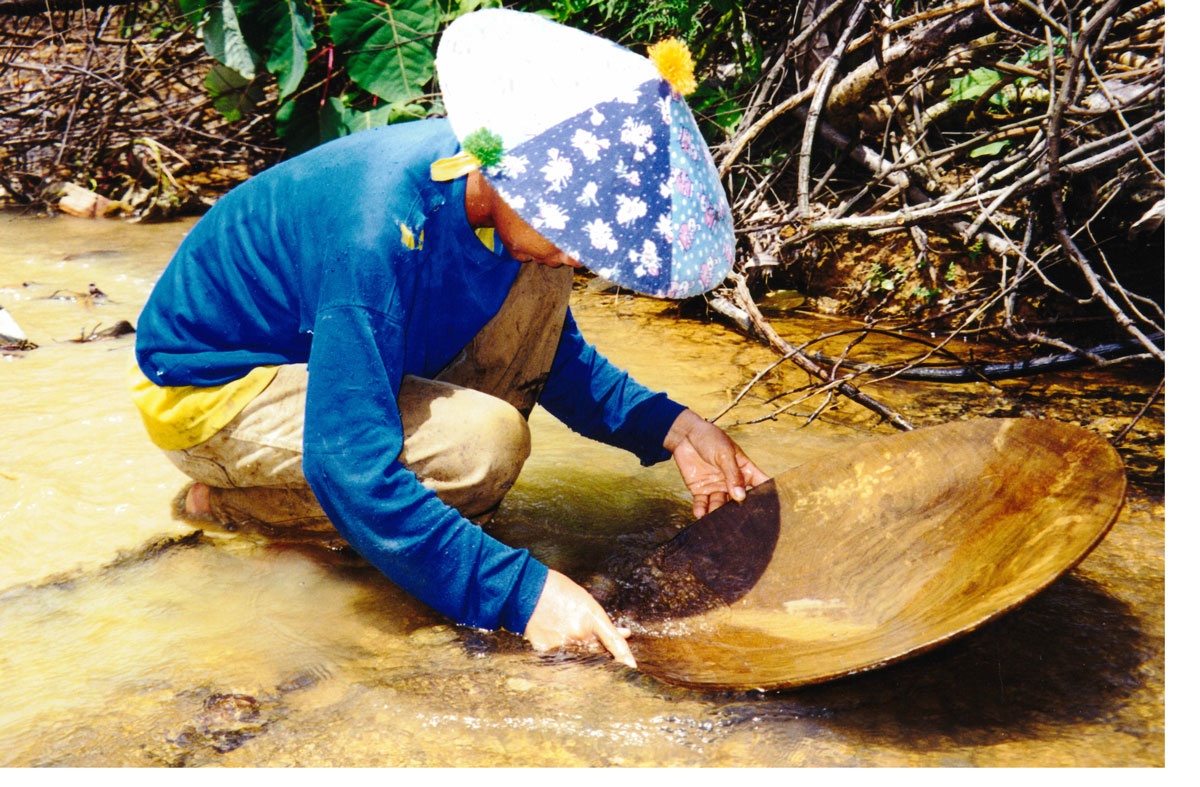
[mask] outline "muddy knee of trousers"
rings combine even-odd
[[[429,403],[429,414],[409,435],[407,421],[405,444],[399,459],[445,502],[471,518],[495,508],[514,483],[530,453],[530,432],[524,417],[513,407],[501,399],[469,389],[457,389],[452,396],[438,398]]]

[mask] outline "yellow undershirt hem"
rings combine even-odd
[[[192,447],[209,439],[236,417],[242,410],[273,381],[278,366],[257,367],[243,377],[222,385],[209,387],[191,386],[158,386],[148,380],[134,359],[131,365],[128,379],[133,400],[139,411],[151,440],[157,446],[165,450],[176,450]]]

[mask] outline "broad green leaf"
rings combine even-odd
[[[688,98],[688,102],[696,116],[706,140],[719,140],[730,136],[736,129],[744,113],[745,107],[731,92],[720,87],[715,87],[706,82],[700,85]]]
[[[319,143],[319,136],[316,126],[313,108],[309,102],[302,102],[294,97],[282,103],[276,113],[276,135],[286,142],[289,154],[295,155],[314,146]]]
[[[420,119],[431,116],[444,114],[444,109],[438,101],[430,104],[412,103],[406,105],[392,104],[392,110],[388,123],[396,123],[411,120]]]
[[[360,0],[348,0],[344,7],[330,18],[330,30],[335,45],[344,57],[349,75],[361,87],[390,102],[406,103],[423,94],[425,86],[433,76],[433,36],[437,28],[439,13],[433,0],[390,0],[386,5]]]
[[[237,121],[265,98],[261,88],[255,82],[245,79],[239,72],[217,62],[205,77],[204,85],[206,90],[213,99],[214,108],[230,121]]]
[[[447,24],[462,15],[484,8],[497,8],[502,6],[501,0],[458,0],[458,2],[450,2],[441,16],[441,21],[443,25]]]
[[[199,27],[206,13],[217,4],[214,0],[179,0],[179,6],[181,14],[185,16],[192,25]]]
[[[220,7],[211,10],[202,30],[206,50],[216,60],[241,74],[247,80],[253,79],[257,68],[257,59],[250,49],[243,36],[233,0],[221,0]]]
[[[351,133],[387,125],[403,120],[418,119],[425,116],[425,108],[418,104],[407,104],[391,103],[366,111],[357,111],[346,109],[343,115],[344,120]]]
[[[328,141],[350,133],[346,120],[347,111],[340,98],[332,97],[321,106],[317,99],[310,97],[302,100],[292,99],[285,102],[276,113],[277,134],[286,141],[289,152],[294,155]]]
[[[246,37],[254,49],[265,56],[267,69],[278,76],[280,97],[284,97],[292,93],[300,83],[307,66],[306,52],[314,47],[312,11],[302,0],[237,0],[238,14],[246,31]]]
[[[974,69],[963,77],[950,79],[948,100],[952,103],[967,101],[974,101],[983,95],[1002,79],[1001,75],[993,69],[984,67]]]
[[[394,105],[389,104],[367,111],[357,111],[350,109],[346,109],[342,116],[351,133],[388,125]]]
[[[995,142],[986,144],[972,149],[969,154],[971,158],[976,158],[999,154],[1012,145],[1011,140],[1002,140]]]
[[[332,97],[318,110],[317,119],[320,142],[326,142],[348,134],[352,131],[349,124],[353,111],[346,108],[340,98]]]

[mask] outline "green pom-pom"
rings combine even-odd
[[[484,127],[482,127],[464,138],[462,142],[463,150],[476,158],[484,168],[493,166],[499,163],[503,156],[504,150],[503,142],[500,136]]]

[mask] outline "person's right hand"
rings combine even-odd
[[[605,611],[587,591],[564,575],[551,569],[541,595],[527,624],[524,635],[535,650],[541,652],[568,646],[581,646],[586,649],[598,650],[601,646],[609,651],[617,661],[636,669],[636,663],[626,640],[631,634],[629,629],[615,626]]]

